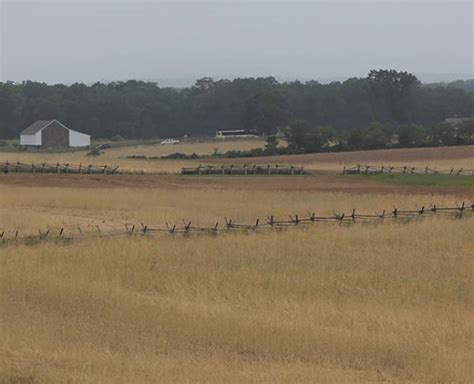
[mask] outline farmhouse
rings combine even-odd
[[[33,149],[59,147],[83,147],[90,146],[90,135],[78,132],[70,129],[60,122],[56,120],[38,120],[20,133],[20,146],[27,149]]]

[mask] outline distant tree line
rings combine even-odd
[[[306,121],[295,121],[290,124],[286,133],[289,145],[287,151],[295,150],[300,153],[371,149],[380,149],[389,148],[463,145],[474,144],[474,119],[456,124],[441,123],[431,126],[425,126],[414,124],[391,124],[376,122],[369,123],[366,127],[353,129],[345,131],[338,131],[329,126],[313,126]]]
[[[427,86],[434,88],[441,87],[455,88],[464,90],[467,92],[474,93],[474,79],[471,79],[467,80],[458,80],[450,82],[446,82],[436,83],[427,84]]]
[[[115,136],[133,139],[144,138],[214,135],[216,130],[243,129],[260,134],[271,135],[284,129],[293,147],[308,151],[319,150],[337,145],[349,148],[371,148],[395,145],[406,145],[457,144],[473,137],[456,129],[449,133],[442,133],[449,128],[438,125],[447,117],[460,116],[473,116],[474,94],[456,87],[440,86],[423,86],[412,74],[391,70],[374,70],[365,78],[352,78],[345,81],[323,84],[313,81],[303,83],[299,81],[280,83],[272,77],[214,81],[210,78],[199,79],[192,87],[184,89],[160,88],[158,84],[138,81],[86,84],[52,85],[28,81],[21,83],[0,83],[0,139],[17,138],[19,132],[35,121],[41,119],[58,119],[73,129],[90,134],[95,138],[111,138]]]

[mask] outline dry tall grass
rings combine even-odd
[[[348,213],[355,207],[359,212],[372,213],[379,213],[384,209],[414,209],[423,205],[453,206],[464,199],[469,204],[473,198],[468,189],[465,196],[456,196],[431,194],[428,188],[425,192],[411,195],[387,194],[353,194],[333,192],[295,191],[279,190],[278,180],[269,180],[274,186],[274,190],[238,189],[228,186],[224,189],[207,189],[179,188],[165,189],[113,188],[75,188],[2,186],[0,197],[0,230],[19,230],[24,234],[28,233],[35,234],[40,230],[65,228],[69,231],[76,231],[79,224],[85,231],[88,227],[95,231],[97,225],[104,230],[123,228],[126,223],[144,223],[163,226],[165,222],[181,224],[183,220],[191,220],[194,225],[213,226],[217,220],[223,225],[225,216],[237,222],[253,223],[256,218],[264,220],[270,215],[286,220],[290,214],[308,215],[309,212],[315,212],[319,215],[332,215],[334,211]]]
[[[76,241],[69,244],[0,245],[0,383],[17,384],[65,383],[248,382],[433,382],[473,382],[471,358],[473,299],[472,267],[474,219],[427,218],[403,224],[399,222],[346,226],[319,223],[306,229],[245,235],[235,234],[177,239],[165,235],[147,238],[118,237]],[[104,230],[122,228],[125,222],[156,224],[181,223],[182,219],[192,220],[194,225],[211,225],[225,216],[242,223],[271,214],[281,218],[314,210],[319,214],[332,214],[334,209],[347,212],[354,207],[369,213],[392,207],[412,208],[419,204],[451,205],[456,201],[473,199],[468,187],[453,195],[437,194],[429,189],[415,189],[383,194],[323,192],[300,189],[305,180],[288,178],[215,180],[197,179],[197,183],[179,176],[149,176],[165,182],[117,189],[118,179],[67,175],[33,175],[16,184],[5,174],[0,185],[0,230],[18,228],[22,233],[61,227],[72,230],[100,225]],[[287,190],[288,183],[296,183],[297,189]]]
[[[473,381],[472,368],[472,238],[474,219],[454,220],[433,219],[407,224],[359,225],[349,228],[323,225],[307,230],[257,235],[230,235],[211,239],[207,237],[178,240],[169,238],[103,239],[69,245],[42,244],[34,247],[14,246],[3,248],[0,256],[1,300],[0,383],[61,383],[250,382],[450,382],[467,383]]]

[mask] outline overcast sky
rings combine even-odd
[[[364,76],[372,68],[393,68],[418,73],[440,73],[473,74],[473,2],[388,1],[277,2],[209,2],[109,1],[105,0],[87,1],[0,1],[1,45],[0,80],[22,81],[27,79],[51,83],[91,82],[102,80],[215,77],[228,76],[273,76],[289,78],[317,79],[331,77]]]

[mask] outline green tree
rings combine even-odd
[[[301,150],[305,149],[306,139],[307,133],[311,131],[311,126],[308,121],[302,120],[298,120],[290,123],[285,131],[285,135],[287,139],[289,147],[294,149]]]
[[[396,131],[398,135],[398,142],[400,146],[404,147],[415,146],[419,146],[427,141],[427,132],[422,126],[413,124],[403,125],[397,127]]]
[[[474,118],[461,122],[458,128],[458,136],[462,138],[462,139],[469,140],[469,141],[474,139]]]
[[[370,70],[368,78],[373,90],[375,98],[379,98],[387,107],[393,120],[402,123],[408,122],[410,119],[413,92],[415,88],[421,84],[419,80],[413,75],[404,71],[400,72],[393,70]]]
[[[249,99],[246,104],[245,119],[245,128],[250,131],[255,131],[261,134],[274,134],[287,123],[288,117],[287,107],[284,99],[280,92],[274,91],[262,92]]]
[[[434,145],[444,145],[442,146],[452,145],[456,143],[456,129],[453,125],[445,123],[435,125],[432,129],[431,136],[431,143]]]
[[[265,152],[271,154],[276,154],[278,150],[279,141],[275,135],[269,135],[271,136],[267,136],[265,142]]]
[[[364,132],[363,145],[364,149],[371,149],[384,148],[390,145],[391,141],[392,135],[387,126],[379,122],[372,122],[367,128]]]

